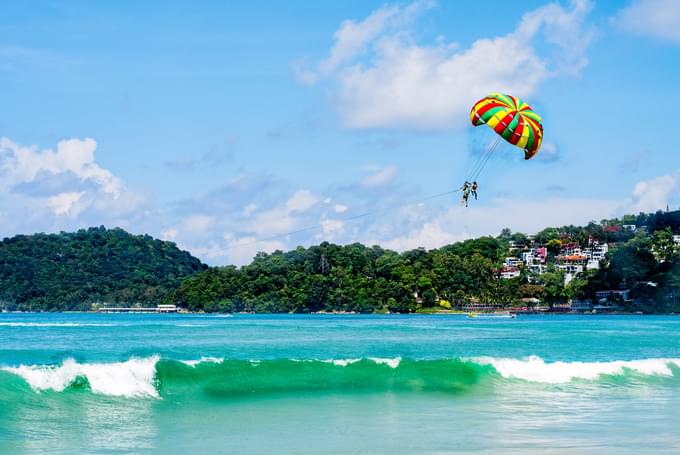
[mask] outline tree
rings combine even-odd
[[[548,251],[549,252],[554,255],[556,255],[560,253],[562,245],[561,241],[557,239],[552,239],[547,242],[546,247]]]
[[[665,227],[667,228],[654,231],[652,242],[654,252],[660,261],[664,262],[672,260],[676,252],[676,245],[673,236],[673,232],[670,227]]]
[[[540,276],[540,280],[544,287],[544,297],[545,301],[549,306],[551,311],[556,304],[566,303],[569,297],[569,294],[564,285],[564,273],[560,271],[555,272],[547,272]]]

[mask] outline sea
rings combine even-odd
[[[0,454],[451,454],[474,453],[523,454],[680,454],[680,317],[631,315],[521,315],[514,319],[457,315],[322,315],[52,314],[0,313]]]

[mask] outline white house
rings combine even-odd
[[[601,261],[603,261],[608,251],[608,244],[604,243],[600,245],[598,242],[594,242],[591,246],[583,249],[583,253],[587,258],[586,270],[595,270],[599,269]]]
[[[500,275],[501,279],[509,279],[516,278],[520,276],[520,269],[515,267],[505,267],[501,270]]]
[[[516,257],[506,257],[505,262],[505,266],[509,268],[517,268],[521,266],[522,264],[522,260]]]

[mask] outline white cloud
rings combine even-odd
[[[281,205],[275,207],[258,213],[250,222],[243,225],[246,231],[254,233],[259,236],[266,236],[277,235],[297,229],[301,222],[306,219],[300,216],[312,208],[322,199],[307,190],[298,190]]]
[[[621,10],[614,20],[621,28],[632,33],[680,43],[680,3],[676,0],[635,0],[626,7]]]
[[[294,230],[297,225],[297,221],[286,208],[281,207],[277,207],[270,210],[264,211],[256,215],[252,222],[241,226],[244,231],[254,233],[259,237],[277,235]]]
[[[21,147],[5,137],[0,139],[0,171],[4,174],[5,178],[3,183],[10,186],[15,184],[34,181],[41,171],[56,174],[71,172],[77,176],[83,181],[88,181],[96,184],[105,192],[116,198],[120,195],[122,185],[119,179],[114,176],[107,170],[102,168],[95,162],[94,153],[97,143],[92,139],[72,139],[59,141],[56,151],[49,149],[40,151],[35,147]]]
[[[56,215],[65,215],[75,217],[79,214],[82,209],[82,207],[75,206],[85,193],[83,192],[63,192],[65,193],[60,193],[54,196],[49,197],[48,204],[52,209]]]
[[[381,247],[398,251],[403,251],[423,247],[427,249],[436,248],[465,238],[464,234],[450,232],[445,229],[437,222],[426,222],[420,227],[409,232],[402,236],[395,237],[382,242]]]
[[[263,252],[270,253],[278,250],[287,250],[286,242],[279,240],[258,241],[255,237],[244,237],[232,239],[227,236],[227,248],[223,257],[231,261],[236,264],[244,264],[250,262],[257,252]]]
[[[335,204],[334,207],[334,211],[337,213],[343,213],[347,211],[348,210],[348,206],[341,204]]]
[[[225,234],[222,239],[213,239],[202,245],[182,245],[182,247],[188,250],[211,263],[232,264],[240,265],[250,263],[257,252],[265,252],[270,253],[276,250],[286,250],[286,244],[279,240],[259,241],[253,236],[236,237],[230,234]]]
[[[314,237],[318,240],[332,241],[336,236],[341,235],[344,231],[344,223],[342,220],[334,219],[322,219],[320,222],[321,232]]]
[[[0,206],[4,214],[0,230],[5,234],[24,232],[71,230],[94,225],[104,224],[125,227],[141,222],[149,215],[146,194],[134,192],[126,188],[121,180],[95,161],[96,142],[92,139],[71,139],[60,141],[55,149],[40,149],[35,146],[24,146],[3,136],[0,140]]]
[[[362,185],[368,187],[377,187],[386,185],[390,182],[397,176],[399,169],[396,165],[389,165],[374,173],[368,176],[362,180]]]
[[[627,213],[654,212],[665,209],[667,205],[678,202],[677,195],[680,189],[680,171],[673,172],[675,173],[659,176],[649,180],[639,182],[635,186],[631,197],[621,209]]]
[[[572,198],[551,198],[540,201],[505,199],[495,199],[490,206],[465,208],[458,206],[453,206],[447,210],[433,216],[430,212],[412,209],[401,211],[400,217],[403,222],[391,224],[408,227],[405,232],[396,234],[388,229],[371,238],[369,244],[376,243],[391,249],[402,251],[419,247],[434,248],[450,243],[484,235],[496,235],[506,226],[514,231],[533,233],[548,226],[579,225],[625,214],[665,210],[667,205],[677,205],[680,201],[680,171],[639,182],[634,187],[630,198],[616,200]]]
[[[386,30],[398,29],[411,24],[420,13],[435,6],[433,1],[417,1],[405,7],[395,6],[385,6],[373,12],[364,20],[358,23],[351,20],[345,20],[334,34],[334,45],[331,49],[328,57],[319,63],[319,73],[328,74],[334,71],[341,65],[350,61],[356,56],[364,51],[371,41],[378,37]]]
[[[468,111],[475,100],[491,92],[502,91],[524,97],[532,94],[544,79],[561,74],[577,75],[587,63],[585,52],[594,34],[583,26],[591,2],[584,0],[572,0],[569,10],[554,2],[524,15],[516,29],[505,36],[479,39],[466,49],[460,49],[456,43],[439,41],[436,45],[423,46],[412,43],[410,28],[415,17],[427,9],[418,2],[404,8],[386,6],[375,11],[362,22],[345,21],[335,35],[335,43],[327,58],[321,61],[314,76],[331,78],[336,85],[335,96],[346,125],[353,128],[406,127],[421,129],[459,127],[468,123]],[[554,53],[542,58],[534,47],[537,43],[550,45]]]
[[[286,203],[286,207],[289,212],[303,212],[309,209],[319,202],[319,198],[309,191],[307,190],[299,190],[290,197]]]
[[[508,227],[514,231],[532,233],[549,226],[559,226],[571,224],[581,224],[615,215],[618,201],[606,200],[554,198],[541,201],[516,200],[512,199],[496,199],[490,206],[465,208],[456,205],[433,217],[426,211],[420,212],[420,222],[413,222],[406,224],[412,226],[406,233],[372,239],[370,243],[375,243],[400,251],[421,247],[434,248],[465,239],[487,235],[497,235],[503,228]],[[411,216],[416,212],[411,211]]]

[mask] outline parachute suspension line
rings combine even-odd
[[[475,174],[472,178],[473,181],[477,180],[495,152],[500,141],[498,139],[496,145],[492,148],[491,148],[489,152],[486,156],[484,160]]]
[[[486,151],[482,153],[473,166],[469,174],[468,181],[473,181],[477,179],[489,160],[498,146],[500,142],[501,137],[498,137],[489,147]]]
[[[474,163],[468,174],[467,174],[470,178],[475,175],[477,171],[483,162],[487,157],[499,143],[499,138],[495,138],[497,139],[483,152],[482,152]]]

